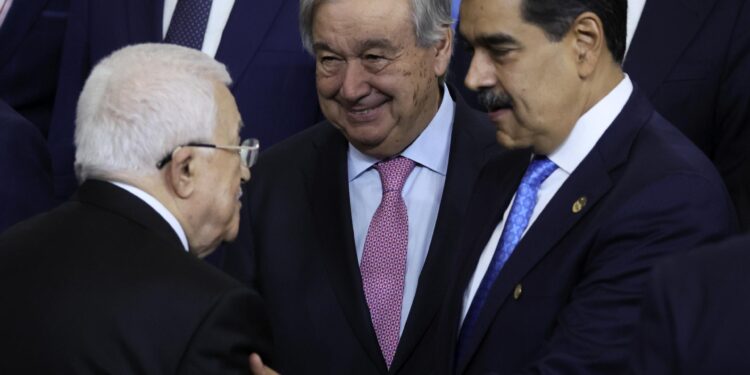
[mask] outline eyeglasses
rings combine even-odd
[[[253,166],[256,162],[260,147],[258,139],[254,138],[250,138],[243,141],[240,146],[207,144],[201,143],[188,143],[188,144],[176,147],[175,149],[156,164],[157,169],[163,168],[166,164],[170,162],[175,151],[182,147],[202,147],[219,149],[231,151],[237,151],[240,155],[242,164],[248,168]]]

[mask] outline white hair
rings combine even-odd
[[[410,0],[412,16],[413,27],[418,46],[425,48],[432,46],[443,40],[444,36],[444,29],[451,26],[453,22],[451,15],[451,0]],[[314,54],[313,38],[312,33],[313,24],[316,8],[327,0],[300,0],[299,24],[300,34],[303,46],[309,53]]]
[[[146,175],[158,173],[156,163],[177,147],[192,142],[210,142],[213,138],[217,116],[215,84],[230,85],[231,79],[224,65],[198,50],[167,44],[140,44],[120,49],[98,63],[87,80],[78,102],[75,134],[76,156],[75,167],[79,182],[91,177],[106,178],[115,174]]]

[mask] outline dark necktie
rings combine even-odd
[[[164,42],[183,46],[201,50],[211,9],[212,0],[178,0],[167,32],[165,37]]]
[[[507,260],[520,240],[528,224],[537,200],[538,191],[542,183],[557,167],[551,160],[544,156],[536,156],[527,169],[516,192],[516,196],[508,216],[499,241],[488,268],[480,284],[464,319],[459,336],[456,355],[456,364],[463,354],[464,348],[470,337],[475,333],[473,329],[477,321],[486,299],[494,283]]]
[[[369,308],[371,319],[383,357],[390,368],[399,340],[400,325],[408,242],[408,219],[406,206],[401,194],[405,182],[416,164],[411,160],[401,156],[375,165],[381,179],[383,192],[382,199],[371,220],[366,237],[360,268],[366,300]]]

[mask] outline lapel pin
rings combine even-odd
[[[518,300],[520,297],[523,291],[523,288],[521,283],[517,284],[514,290],[513,295],[514,300]]]
[[[583,196],[579,198],[573,203],[572,210],[573,213],[578,213],[584,208],[587,203],[587,197]]]

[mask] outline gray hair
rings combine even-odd
[[[412,12],[414,31],[418,46],[425,48],[436,44],[444,37],[444,28],[449,27],[453,22],[451,15],[451,0],[410,0]],[[318,5],[328,0],[300,0],[299,27],[303,45],[310,54],[314,53],[313,46],[312,28],[315,11]]]
[[[179,46],[163,44],[141,44],[120,49],[98,63],[88,78],[78,101],[75,135],[76,155],[75,167],[79,182],[91,177],[106,178],[117,174],[146,175],[159,173],[154,165],[175,147],[194,141],[209,142],[213,139],[217,116],[217,108],[215,100],[215,84],[230,85],[231,79],[225,67],[200,51]]]

